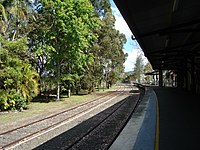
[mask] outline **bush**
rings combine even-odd
[[[1,90],[0,93],[1,94],[0,97],[0,111],[11,110],[17,110],[22,111],[25,107],[26,109],[26,101],[24,97],[23,98],[22,94],[18,93],[14,90],[8,91],[8,92],[4,90]]]
[[[0,94],[0,110],[2,111],[3,110],[7,110],[9,108],[9,104],[7,103],[7,99],[8,99],[6,94],[5,93],[1,91]]]

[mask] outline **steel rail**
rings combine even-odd
[[[63,149],[68,150],[72,148],[74,147],[72,146],[74,146],[87,136],[98,127],[104,123],[106,121],[107,121],[108,118],[112,116],[110,115],[112,115],[128,101],[128,98],[116,108],[107,116],[92,128],[84,134],[71,144],[69,146],[65,147],[63,147]],[[130,118],[130,117],[135,110],[139,103],[140,99],[141,98],[138,98],[136,103],[135,106],[131,112],[128,117],[128,119],[127,119],[125,124],[127,123]],[[116,135],[120,135],[119,134],[122,130],[122,128],[120,128],[120,130],[118,134]],[[108,145],[109,148],[111,145]],[[125,126],[124,124],[123,128]],[[116,140],[116,137],[115,138]]]
[[[145,90],[144,86],[141,85],[140,89],[139,87],[140,91],[140,95],[135,105],[135,106],[129,115],[123,126],[121,127],[116,135],[111,142],[110,142],[105,150],[109,150],[109,149],[117,138],[122,131],[124,129],[128,122],[131,118],[131,117],[136,110],[141,101],[142,101],[143,97],[144,94],[146,89]],[[142,89],[144,93],[141,92]]]
[[[61,114],[63,114],[69,111],[76,109],[80,107],[96,101],[100,99],[113,94],[114,93],[110,93],[106,94],[102,96],[96,98],[90,101],[88,101],[84,103],[82,103],[73,107],[60,112],[53,115],[51,115],[47,117],[43,118],[39,120],[34,121],[30,123],[23,125],[13,129],[0,133],[0,136],[14,131],[18,130],[18,129],[26,127],[42,121],[55,117]],[[117,91],[120,89],[115,90]]]
[[[36,137],[41,135],[48,131],[48,130],[59,127],[59,125],[61,126],[66,122],[67,122],[71,119],[76,118],[76,116],[77,116],[91,110],[92,108],[97,107],[97,106],[102,104],[102,102],[100,102],[100,103],[94,106],[92,106],[84,110],[66,118],[67,119],[62,120],[47,127],[41,129],[35,132],[31,133],[16,140],[7,144],[3,145],[0,149],[8,149],[17,145],[20,145],[20,142],[26,141],[30,140],[32,136]],[[109,96],[116,95],[113,97],[116,97],[122,93],[124,92],[120,92],[120,94],[114,95],[117,93],[110,93],[95,99],[82,104],[78,105],[74,107],[61,112],[50,116],[33,122],[8,131],[4,132],[5,133],[0,135],[4,135],[20,129],[34,124],[48,119],[52,119],[54,117],[59,115],[63,113],[65,113],[71,110],[73,110],[77,108],[88,104],[103,98],[107,96]],[[105,102],[109,101],[111,98],[105,101]],[[117,91],[120,89],[115,90]]]

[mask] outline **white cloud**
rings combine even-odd
[[[116,7],[112,7],[113,15],[114,15],[116,20],[115,24],[115,28],[120,31],[120,32],[125,34],[127,39],[131,37],[132,33],[129,28],[126,22],[123,17],[122,17],[120,12],[119,11]]]
[[[128,53],[128,56],[124,64],[125,68],[125,72],[131,71],[135,70],[133,69],[136,61],[137,56],[141,53],[143,54],[144,53],[139,49],[134,49],[136,48],[132,49],[131,51],[126,51],[124,50],[125,53]],[[142,60],[143,58],[143,62],[145,65],[148,61],[147,58],[143,55]]]
[[[132,71],[133,71],[134,66],[136,58],[138,53],[138,49],[133,49],[130,51],[125,51],[125,53],[128,53],[128,56],[124,64],[125,68],[125,72]]]
[[[113,6],[112,9],[113,15],[114,15],[116,20],[115,24],[115,28],[121,32],[119,33],[121,33],[125,34],[127,39],[127,43],[125,44],[127,49],[124,49],[124,52],[129,54],[128,55],[128,56],[125,63],[124,64],[125,68],[125,72],[129,71],[133,71],[133,70],[137,55],[142,52],[142,51],[137,43],[131,39],[132,34],[133,35],[128,26],[126,22],[119,11],[117,7]],[[146,64],[148,60],[147,61],[146,57],[143,57],[143,63]]]

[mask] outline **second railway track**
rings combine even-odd
[[[71,130],[66,132],[51,140],[43,144],[36,148],[34,149],[37,150],[45,149],[52,150],[81,150],[85,149],[90,150],[107,150],[111,146],[115,139],[124,127],[139,103],[139,94],[138,92],[131,95],[130,95],[112,106],[84,122],[80,124]]]

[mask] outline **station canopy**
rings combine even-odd
[[[121,13],[129,26],[133,34],[143,50],[145,55],[148,59],[152,65],[154,69],[171,70],[181,70],[186,68],[185,64],[190,64],[192,63],[199,67],[200,65],[200,0],[114,0]]]

